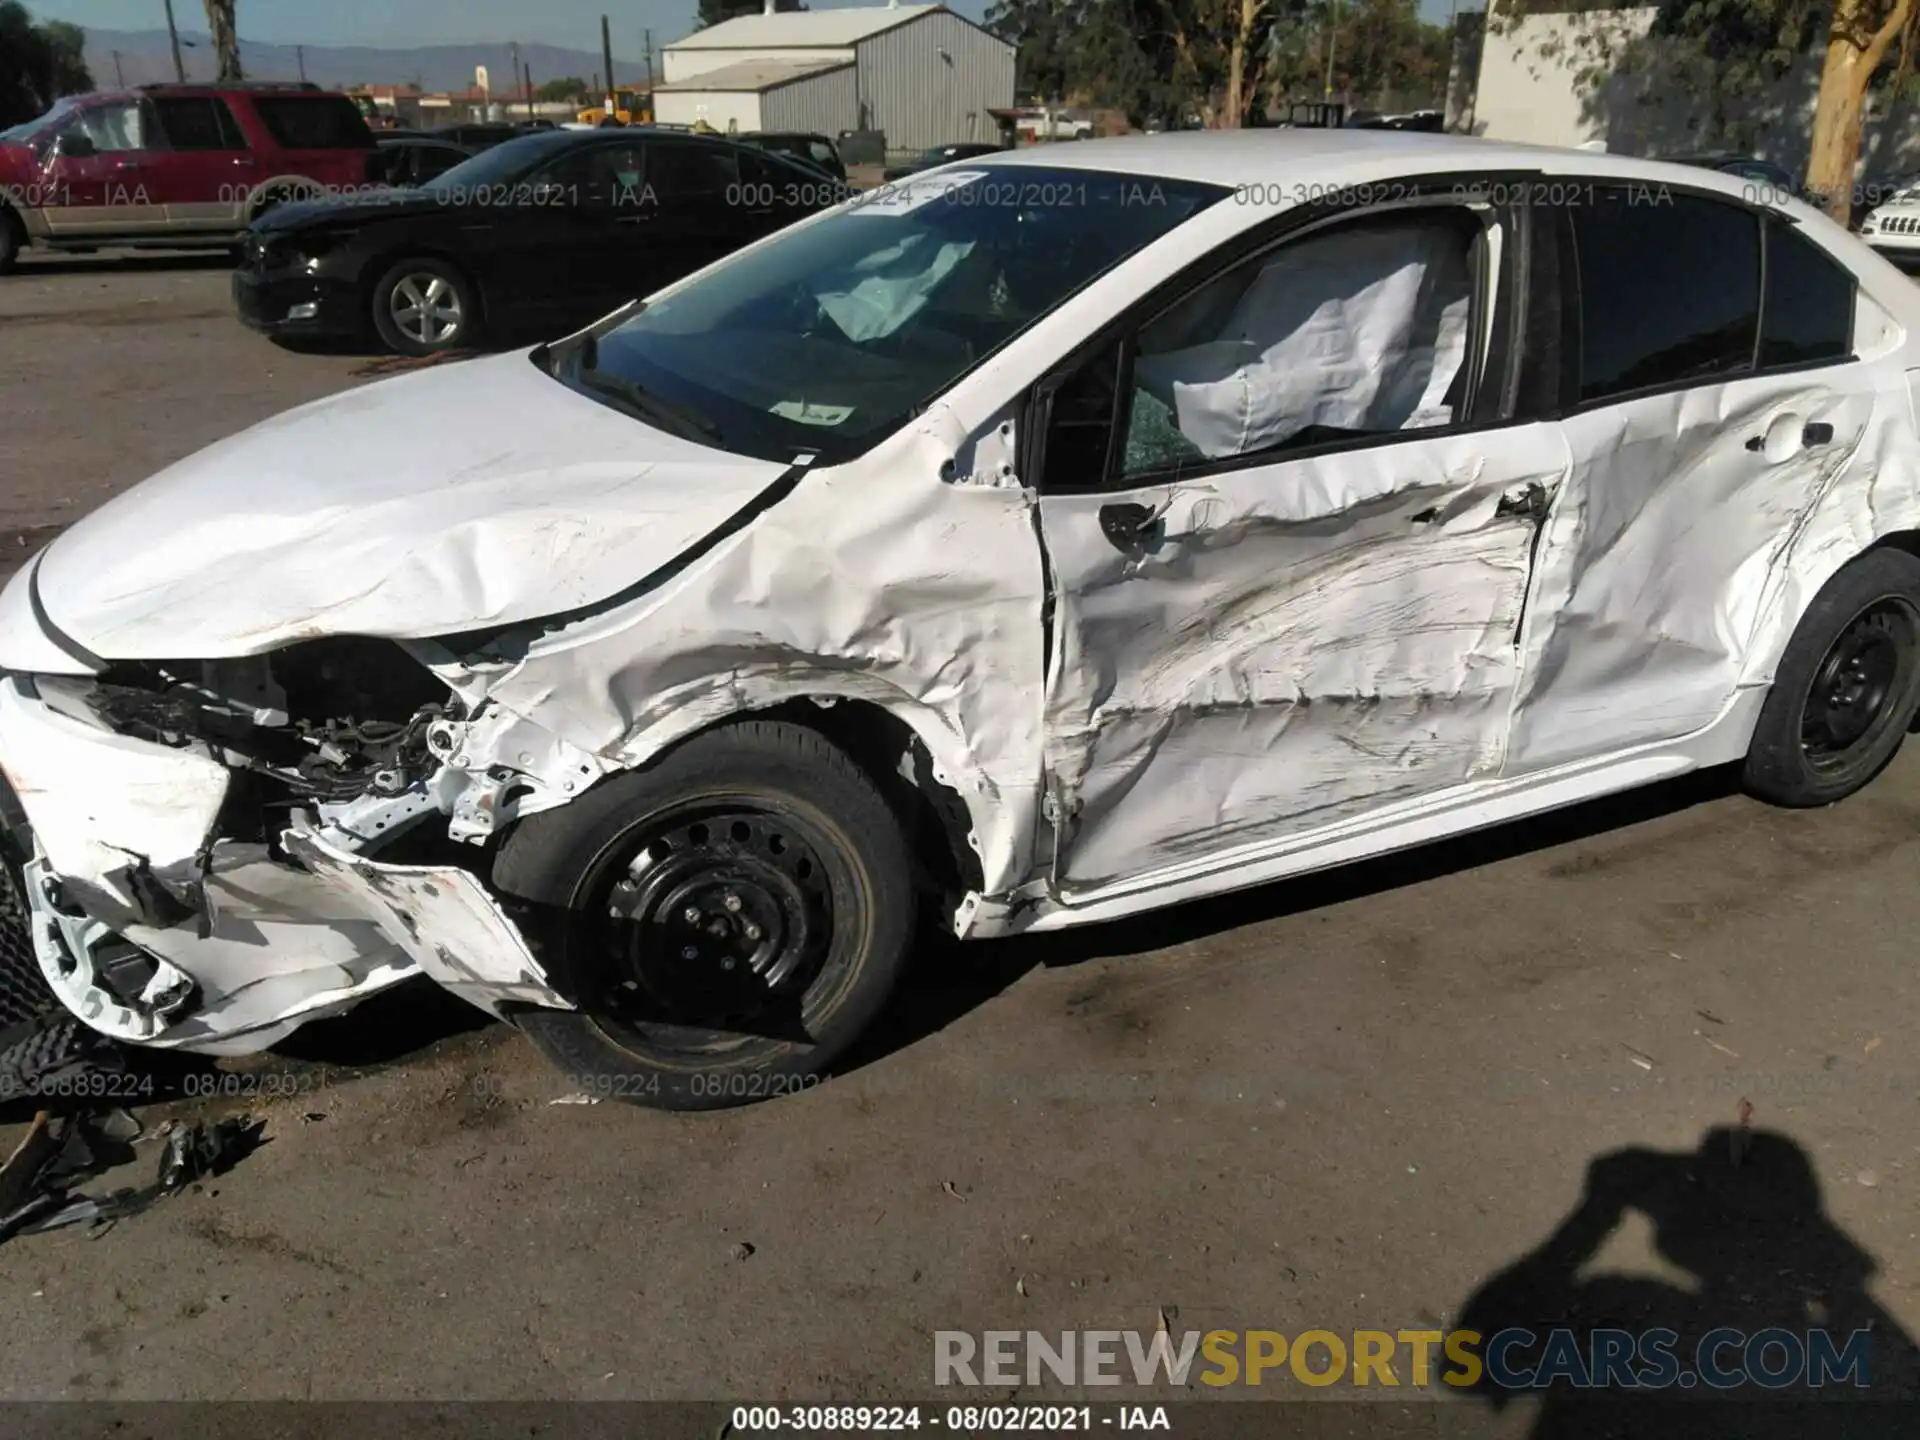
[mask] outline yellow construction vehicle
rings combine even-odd
[[[623,90],[616,93],[614,116],[619,123],[626,125],[651,123],[652,114],[650,105],[644,103],[642,92]],[[576,118],[577,124],[598,125],[606,121],[607,107],[603,104],[579,110]]]

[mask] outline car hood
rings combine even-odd
[[[288,202],[275,206],[253,224],[255,234],[274,236],[309,228],[356,224],[373,218],[411,216],[450,208],[450,202],[426,190],[381,186],[333,197]]]
[[[104,659],[206,659],[258,654],[297,640],[333,635],[421,638],[541,618],[608,598],[667,564],[751,502],[786,471],[777,463],[725,453],[659,431],[569,389],[520,353],[435,367],[330,397],[271,419],[172,466],[79,521],[42,552],[32,582],[48,622]]]

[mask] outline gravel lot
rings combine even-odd
[[[73,1230],[0,1245],[0,1393],[10,1398],[533,1398],[877,1401],[932,1396],[932,1331],[954,1329],[1183,1328],[1421,1328],[1449,1323],[1483,1282],[1539,1243],[1579,1204],[1588,1164],[1625,1145],[1683,1154],[1742,1113],[1800,1149],[1817,1176],[1825,1213],[1703,1208],[1683,1220],[1714,1244],[1656,1244],[1654,1224],[1634,1210],[1586,1268],[1665,1282],[1655,1298],[1690,1289],[1742,1326],[1844,1311],[1858,1284],[1907,1333],[1919,1332],[1920,1058],[1916,1045],[1920,744],[1863,796],[1825,813],[1773,812],[1711,776],[1340,874],[1058,938],[931,951],[887,1031],[845,1078],[770,1106],[685,1119],[611,1104],[551,1107],[563,1084],[518,1036],[432,994],[399,996],[295,1041],[299,1053],[237,1072],[222,1107],[266,1116],[271,1143],[226,1177],[92,1238]],[[159,467],[282,409],[374,377],[366,357],[284,353],[236,324],[219,263],[141,258],[32,261],[0,284],[0,528],[8,569],[60,526]],[[1526,1433],[1529,1406],[1498,1416],[1454,1397],[1487,1433]],[[1756,1195],[1780,1178],[1762,1166],[1741,1172]]]

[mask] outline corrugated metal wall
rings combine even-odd
[[[719,131],[725,132],[732,121],[743,132],[763,129],[761,122],[761,96],[754,92],[720,91],[656,91],[656,119],[663,123],[691,125],[702,119]]]
[[[885,130],[889,150],[917,150],[945,143],[997,140],[999,129],[987,109],[1013,106],[1015,73],[1014,48],[950,13],[935,13],[865,39],[857,47],[858,100],[871,127]]]
[[[776,131],[804,131],[836,137],[841,131],[854,128],[858,118],[856,71],[852,65],[778,87],[763,94],[761,102],[762,129]]]

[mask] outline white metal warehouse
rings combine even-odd
[[[663,123],[692,124],[702,120],[722,131],[801,130],[836,136],[847,130],[882,130],[889,149],[920,149],[946,143],[996,140],[1000,129],[991,111],[1011,107],[1014,96],[1014,47],[937,3],[776,12],[769,11],[721,22],[664,48],[664,81],[655,87],[655,117]]]

